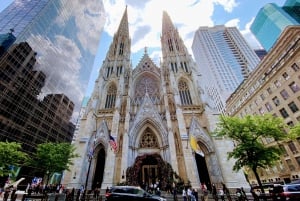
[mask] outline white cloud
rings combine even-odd
[[[243,36],[251,47],[254,49],[258,49],[262,48],[262,47],[255,37],[250,30],[250,27],[252,23],[254,20],[254,18],[252,18],[250,22],[247,23],[244,30],[241,30],[241,32]]]
[[[71,40],[61,35],[55,36],[55,41],[50,41],[50,39],[37,35],[28,39],[28,41],[33,50],[37,52],[37,64],[35,65],[35,69],[43,72],[46,76],[46,81],[45,85],[42,90],[42,94],[40,94],[40,98],[42,98],[48,94],[64,94],[68,97],[75,103],[75,112],[80,108],[82,99],[84,95],[83,93],[84,89],[83,82],[80,78],[80,73],[81,67],[80,60],[82,56],[79,49],[75,43]],[[74,113],[73,116],[73,121],[78,114]],[[43,43],[43,46],[39,45]]]
[[[175,25],[178,29],[179,33],[191,54],[191,49],[193,34],[199,26],[213,26],[214,24],[212,18],[214,10],[214,6],[219,5],[223,7],[226,12],[231,12],[237,4],[235,0],[180,0],[176,1],[172,0],[159,0],[143,1],[144,3],[139,2],[139,4],[134,3],[134,0],[126,1],[122,0],[116,1],[104,0],[104,5],[107,15],[107,21],[105,27],[105,31],[109,33],[112,36],[116,32],[127,4],[130,37],[132,38],[131,50],[133,54],[139,51],[145,47],[152,48],[161,48],[160,38],[162,27],[162,15],[163,11],[166,11]]]
[[[177,27],[181,37],[183,38],[187,47],[191,47],[192,39],[193,35],[192,34],[198,26],[212,26],[214,22],[210,19],[213,13],[214,4],[219,3],[220,5],[223,1],[200,0],[202,1],[188,0],[175,1],[177,2],[175,4],[173,0],[150,0],[152,1],[147,1],[143,4],[136,5],[138,4],[130,5],[131,2],[127,2],[128,16],[130,36],[132,39],[132,43],[131,50],[133,54],[139,51],[145,47],[152,48],[160,48],[161,45],[160,40],[162,25],[162,15],[163,11],[167,11],[176,27]],[[105,31],[107,32],[112,36],[116,32],[125,9],[127,3],[123,0],[115,1],[104,0],[104,6],[107,13],[107,21],[105,27]],[[191,16],[193,16],[193,20],[191,20]]]
[[[78,30],[77,37],[81,44],[84,49],[90,51],[91,54],[95,55],[97,51],[100,34],[102,29],[105,22],[105,15],[104,11],[102,7],[101,1],[97,0],[90,0],[86,1],[76,0],[63,0],[63,4],[67,5],[70,12],[60,12],[56,20],[57,24],[62,27],[64,26],[66,21],[74,17],[76,26],[75,28]]]
[[[228,27],[235,27],[239,28],[239,26],[240,20],[238,19],[233,19],[225,23],[225,26]]]

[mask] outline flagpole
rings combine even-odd
[[[95,124],[96,122],[95,134],[93,143],[92,147],[93,145],[93,149],[92,153],[89,153],[88,154],[88,161],[89,163],[88,170],[85,183],[84,196],[85,199],[85,195],[87,191],[88,182],[90,171],[92,161],[94,154],[95,145],[97,132],[97,117],[95,113],[93,111],[93,116],[95,116]],[[90,152],[90,150],[88,151]]]

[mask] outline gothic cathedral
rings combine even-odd
[[[62,184],[72,187],[78,188],[82,185],[86,185],[87,189],[92,189],[98,185],[103,189],[117,184],[140,185],[145,184],[149,185],[155,182],[159,182],[163,188],[167,183],[179,182],[188,183],[194,188],[200,188],[200,183],[204,182],[208,185],[225,183],[229,187],[249,186],[243,173],[232,171],[233,161],[227,159],[227,152],[233,149],[233,141],[213,137],[211,133],[215,126],[218,116],[202,101],[201,96],[204,92],[199,85],[196,65],[184,44],[178,32],[167,13],[163,11],[162,31],[161,38],[162,60],[159,68],[149,57],[146,50],[138,65],[133,70],[130,60],[131,41],[129,35],[128,20],[126,8],[117,31],[114,36],[96,81],[94,90],[80,121],[80,127],[74,144],[80,157],[75,159],[74,164],[64,175]],[[201,154],[197,153],[191,146],[191,139],[195,139]]]

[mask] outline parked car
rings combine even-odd
[[[300,199],[300,184],[287,184],[285,185],[278,185],[274,186],[272,193],[273,200],[278,201],[276,200],[285,201],[299,201]]]
[[[162,197],[155,195],[149,193],[142,189],[143,188],[132,186],[113,186],[106,194],[106,201],[166,201],[166,199]]]

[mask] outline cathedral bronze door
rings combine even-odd
[[[126,180],[127,184],[132,185],[139,185],[141,186],[146,185],[151,186],[149,185],[159,182],[162,188],[173,176],[173,171],[170,164],[164,161],[159,154],[144,154],[146,155],[138,156],[136,159],[134,165],[128,168],[126,172]]]
[[[158,166],[156,165],[143,165],[142,170],[142,176],[141,174],[142,179],[146,185],[147,183],[148,185],[149,186],[154,183],[156,182],[156,178],[158,178]]]

